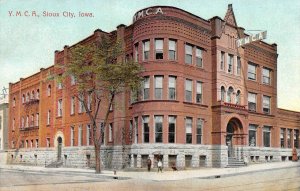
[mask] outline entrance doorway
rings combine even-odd
[[[228,123],[226,129],[226,144],[228,147],[228,157],[236,157],[240,156],[241,153],[235,153],[234,150],[235,146],[240,146],[243,144],[243,140],[244,136],[242,123],[241,123],[239,119],[235,118],[232,118]],[[237,154],[237,156],[234,155]]]
[[[226,133],[227,131],[226,138],[226,144],[228,147],[228,157],[233,157],[233,139],[232,141],[234,132],[234,127],[232,123],[233,122],[229,122],[227,126],[227,130]]]
[[[57,159],[59,162],[61,160],[62,150],[62,139],[63,138],[59,137],[57,139],[58,144],[58,148]]]

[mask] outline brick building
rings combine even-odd
[[[114,166],[121,167],[121,160],[129,167],[145,167],[148,156],[155,162],[160,155],[165,167],[175,164],[179,167],[226,167],[231,159],[242,160],[246,155],[251,162],[276,161],[288,160],[291,156],[293,147],[299,148],[300,113],[277,108],[277,45],[258,41],[240,47],[236,47],[236,40],[248,36],[241,27],[237,25],[231,4],[229,5],[224,20],[217,16],[206,20],[178,8],[166,6],[149,7],[139,11],[134,15],[132,25],[119,25],[116,30],[109,33],[98,30],[78,43],[87,44],[100,40],[102,34],[122,39],[125,45],[125,58],[131,58],[140,63],[145,69],[142,73],[144,80],[139,96],[135,97],[129,94],[124,94],[116,99],[114,105],[122,105],[124,109],[112,108],[109,117],[110,121],[104,132],[104,138],[101,154],[103,165],[107,168]],[[64,88],[49,77],[60,72],[54,67],[58,63],[66,63],[68,52],[73,46],[65,46],[62,51],[55,51],[54,66],[42,70],[38,73],[10,85],[10,125],[9,134],[10,146],[8,162],[47,164],[57,160],[62,161],[65,166],[91,167],[94,163],[93,148],[90,133],[89,119],[78,102],[71,96],[72,88],[77,85],[71,77],[64,81]],[[99,114],[99,123],[104,118]]]

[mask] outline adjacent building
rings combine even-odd
[[[232,7],[229,5],[224,19],[217,16],[207,20],[178,8],[167,6],[159,6],[149,7],[139,11],[133,16],[133,23],[128,26],[120,25],[114,31],[107,33],[98,29],[92,35],[72,46],[65,46],[63,50],[55,52],[54,65],[26,78],[21,78],[18,82],[10,84],[9,127],[9,151],[8,162],[31,163],[42,165],[58,160],[62,161],[65,166],[85,167],[94,165],[94,155],[89,120],[80,103],[74,97],[76,82],[71,76],[61,84],[50,78],[61,73],[55,66],[59,63],[67,63],[69,49],[78,44],[87,44],[101,40],[101,35],[107,35],[114,39],[122,39],[125,49],[124,59],[133,59],[145,68],[141,75],[145,78],[138,96],[124,94],[117,98],[109,116],[109,123],[103,130],[104,141],[101,151],[102,164],[105,168],[118,167],[146,167],[146,161],[149,156],[155,165],[158,157],[162,158],[164,168],[173,165],[180,167],[226,167],[229,159],[242,160],[247,156],[251,162],[280,161],[290,160],[293,148],[299,148],[300,113],[277,108],[277,45],[256,41],[240,47],[235,46],[237,40],[248,36],[243,28],[237,25]],[[99,125],[103,119],[100,113]],[[121,104],[123,109],[118,109]]]

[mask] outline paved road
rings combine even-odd
[[[86,173],[42,172],[37,172],[9,170],[1,169],[0,174],[0,191],[4,191],[9,190],[13,191],[18,190],[32,191],[67,190],[77,191],[90,190],[121,191],[130,190],[162,190],[166,191],[181,190],[197,191],[202,190],[216,191],[220,190],[225,191],[245,191],[249,190],[254,191],[258,190],[267,191],[277,191],[281,190],[300,191],[300,167],[298,167],[285,169],[269,170],[261,172],[251,173],[240,175],[233,175],[217,178],[191,178],[182,180],[158,181],[139,179],[131,179],[115,180],[107,176]]]

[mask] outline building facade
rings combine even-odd
[[[125,49],[124,59],[130,58],[141,64],[145,70],[140,74],[145,78],[138,96],[123,94],[117,97],[109,115],[109,124],[104,128],[103,135],[104,139],[101,151],[102,164],[105,168],[118,167],[146,167],[146,161],[149,156],[156,166],[157,157],[161,157],[165,168],[174,165],[184,168],[208,166],[209,167],[226,167],[229,159],[243,160],[247,156],[251,162],[278,161],[290,160],[293,148],[299,148],[300,113],[277,108],[277,45],[258,41],[240,47],[236,47],[236,40],[249,36],[237,25],[231,4],[229,5],[224,20],[217,16],[206,20],[178,8],[167,6],[158,6],[146,8],[137,12],[133,18],[133,22],[130,26],[119,25],[115,31],[107,33],[98,29],[91,35],[77,44],[88,44],[101,40],[101,35],[107,35],[114,39],[122,39]],[[63,85],[50,78],[61,73],[55,66],[59,63],[67,63],[69,50],[76,44],[59,51],[55,51],[54,65],[15,83],[10,83],[9,130],[9,143],[10,149],[8,161],[14,163],[33,163],[39,165],[47,164],[57,160],[63,161],[63,165],[82,167],[94,165],[94,153],[88,117],[77,100],[73,96],[76,83],[71,77],[65,80]],[[104,117],[99,114],[99,124]],[[118,109],[121,104],[123,109]]]

